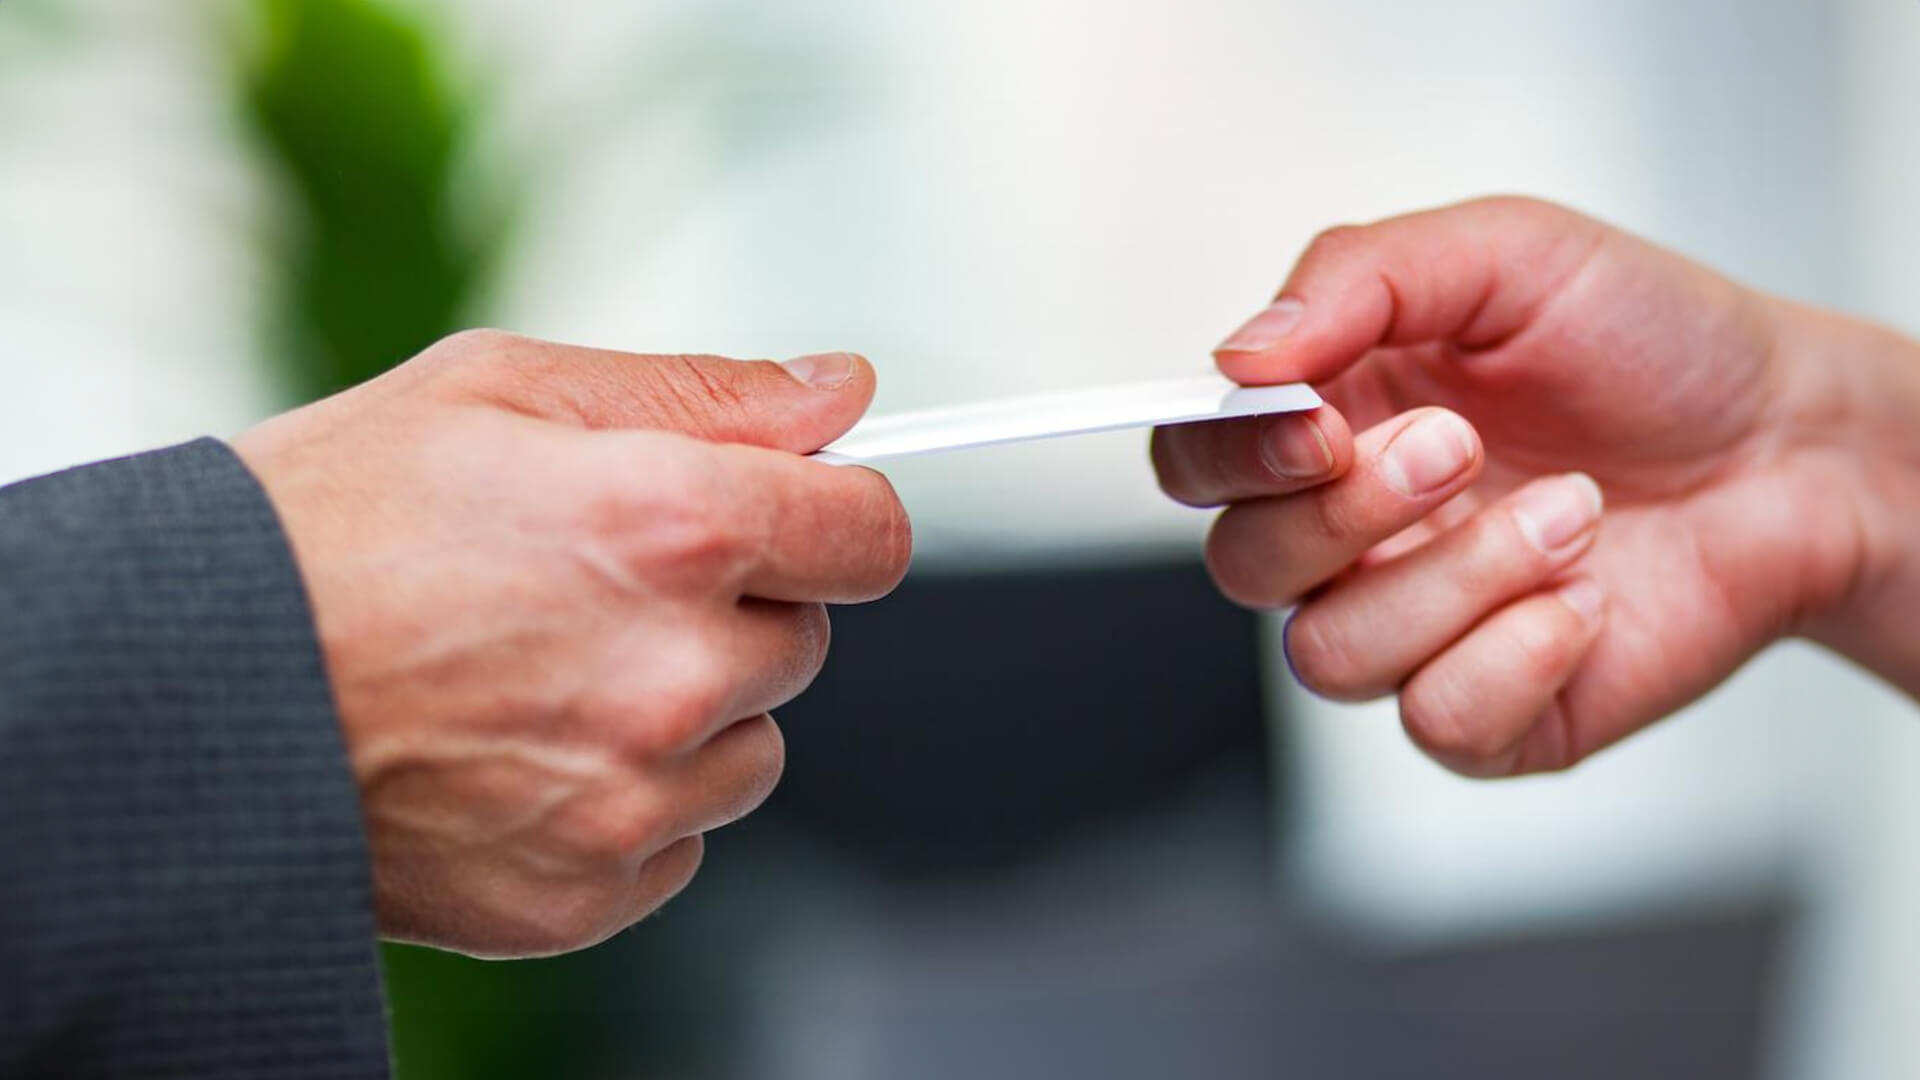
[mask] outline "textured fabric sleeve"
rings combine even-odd
[[[0,490],[0,995],[0,1077],[379,1078],[388,1068],[363,824],[303,586],[270,502],[226,445],[205,441],[58,474]]]

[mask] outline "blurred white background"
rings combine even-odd
[[[615,347],[780,356],[845,346],[876,360],[886,409],[1204,368],[1210,346],[1264,300],[1318,229],[1492,191],[1557,198],[1677,247],[1754,284],[1920,328],[1920,9],[1908,0],[1471,0],[1467,3],[1022,0],[823,0],[807,3],[468,0],[434,7],[500,105],[488,145],[500,154],[536,152],[542,184],[489,318],[531,334]],[[1727,903],[1793,880],[1812,898],[1772,1051],[1779,1077],[1920,1076],[1920,1030],[1904,1013],[1920,996],[1920,727],[1911,705],[1806,647],[1772,653],[1700,707],[1569,775],[1489,786],[1452,780],[1405,745],[1390,707],[1342,708],[1290,700],[1306,759],[1303,834],[1282,886],[1386,939],[1420,942],[1619,919],[1633,912]],[[0,479],[243,425],[273,407],[261,366],[262,186],[238,133],[205,12],[163,0],[98,0],[29,49],[9,27],[0,41]],[[1114,558],[1144,548],[1194,548],[1207,521],[1156,496],[1138,436],[1107,436],[903,465],[893,473],[921,531],[924,566],[987,560]]]

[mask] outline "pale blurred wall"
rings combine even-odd
[[[1783,1057],[1783,1077],[1920,1077],[1920,905],[1920,726],[1911,703],[1883,692],[1848,694],[1842,690],[1810,718],[1845,764],[1834,772],[1829,792],[1834,808],[1812,854],[1816,899],[1803,948],[1804,1003],[1795,1040]],[[1856,268],[1848,307],[1920,335],[1920,6],[1900,0],[1849,0],[1839,7],[1843,64],[1835,126],[1845,132],[1850,164],[1842,199]]]
[[[1635,73],[1614,63],[1628,47],[1612,5],[1588,3],[1367,4],[986,2],[886,3],[832,0],[808,4],[652,4],[647,24],[697,41],[723,37],[748,62],[723,90],[683,86],[680,109],[637,109],[635,126],[577,148],[569,195],[552,206],[508,303],[515,322],[546,334],[772,356],[831,345],[864,348],[882,366],[881,408],[1206,367],[1208,348],[1273,290],[1298,248],[1321,226],[1496,189],[1546,191],[1630,220],[1649,220],[1661,204],[1638,124],[1646,104]],[[931,557],[1196,539],[1206,519],[1166,505],[1142,469],[1138,437],[1115,436],[899,468]],[[606,21],[603,6],[580,2],[531,8],[497,1],[487,5],[528,54],[579,34],[556,25]],[[635,80],[620,69],[573,64],[571,88],[548,88],[546,123],[564,123],[589,99]],[[712,163],[729,148],[712,130],[760,135],[734,169]],[[647,196],[665,194],[678,212],[663,226]]]
[[[89,0],[59,5],[64,15],[50,26],[0,21],[0,480],[211,433],[232,433],[262,411],[270,395],[256,358],[260,295],[257,239],[265,223],[258,184],[240,155],[207,12],[166,0]]]
[[[1847,9],[1782,0],[1272,3],[1220,0],[1113,5],[1092,0],[764,3],[473,0],[444,10],[507,107],[497,147],[536,146],[549,182],[499,302],[500,321],[534,333],[620,347],[785,355],[822,347],[860,347],[881,364],[883,408],[1198,367],[1214,341],[1272,290],[1295,252],[1317,228],[1491,190],[1539,192],[1603,214],[1778,290],[1911,313],[1920,285],[1909,243],[1913,221],[1913,9],[1895,0],[1855,0]],[[1783,1003],[1782,1076],[1920,1075],[1920,1051],[1895,1007],[1920,998],[1920,935],[1911,929],[1920,820],[1902,764],[1920,761],[1910,709],[1806,650],[1790,649],[1760,665],[1707,706],[1571,776],[1501,786],[1455,783],[1408,751],[1388,710],[1296,705],[1307,759],[1303,855],[1286,882],[1378,933],[1422,941],[1726,899],[1809,875],[1817,898],[1795,998]],[[202,21],[184,5],[85,3],[85,33],[39,62],[0,73],[0,355],[0,476],[243,424],[268,399],[249,359],[258,322],[259,197],[225,119]],[[1153,493],[1137,438],[1117,436],[924,464],[897,472],[933,561],[1073,556],[1194,542],[1206,519],[1168,507]]]

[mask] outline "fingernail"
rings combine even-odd
[[[844,351],[803,356],[787,361],[782,366],[798,381],[819,390],[835,390],[846,384],[855,370],[855,356]]]
[[[1517,526],[1528,542],[1544,553],[1558,552],[1591,531],[1603,509],[1601,490],[1588,475],[1577,473],[1532,484],[1520,493],[1512,511]]]
[[[1274,475],[1282,479],[1303,480],[1325,476],[1333,470],[1334,460],[1328,440],[1311,414],[1290,414],[1279,417],[1269,424],[1260,439],[1259,450],[1263,462]]]
[[[1298,324],[1304,312],[1304,304],[1295,298],[1282,298],[1254,316],[1217,347],[1215,352],[1236,352],[1257,353],[1272,348],[1285,338]]]
[[[1378,464],[1382,477],[1389,487],[1405,497],[1419,497],[1440,489],[1461,474],[1471,463],[1474,451],[1473,435],[1465,421],[1454,413],[1440,411],[1427,414],[1406,427],[1391,440]]]
[[[1562,602],[1584,620],[1590,622],[1597,618],[1604,607],[1606,598],[1605,593],[1601,586],[1591,578],[1581,577],[1563,585],[1557,594]]]

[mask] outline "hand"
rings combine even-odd
[[[1216,352],[1223,371],[1246,384],[1314,380],[1333,406],[1305,416],[1171,428],[1155,433],[1154,458],[1164,488],[1191,505],[1229,504],[1209,537],[1208,562],[1225,592],[1250,606],[1299,605],[1284,634],[1288,657],[1306,687],[1341,700],[1398,693],[1405,729],[1432,756],[1463,774],[1493,776],[1564,768],[1702,695],[1763,646],[1787,633],[1812,633],[1862,655],[1869,585],[1900,582],[1909,622],[1920,592],[1885,553],[1889,514],[1889,488],[1912,483],[1872,464],[1884,433],[1911,432],[1920,419],[1911,346],[1870,327],[1771,300],[1618,231],[1549,204],[1498,198],[1325,234],[1309,248],[1279,297]]]
[[[904,574],[910,554],[909,522],[886,480],[867,469],[830,467],[800,457],[837,437],[866,410],[875,382],[865,361],[840,353],[778,365],[693,356],[640,356],[553,345],[485,331],[454,336],[380,379],[259,426],[234,444],[277,504],[307,582],[369,828],[378,916],[384,935],[484,955],[550,954],[599,941],[648,913],[686,885],[702,857],[702,835],[759,805],[782,771],[783,742],[767,711],[793,698],[817,674],[829,643],[824,602],[858,602],[888,593]]]

